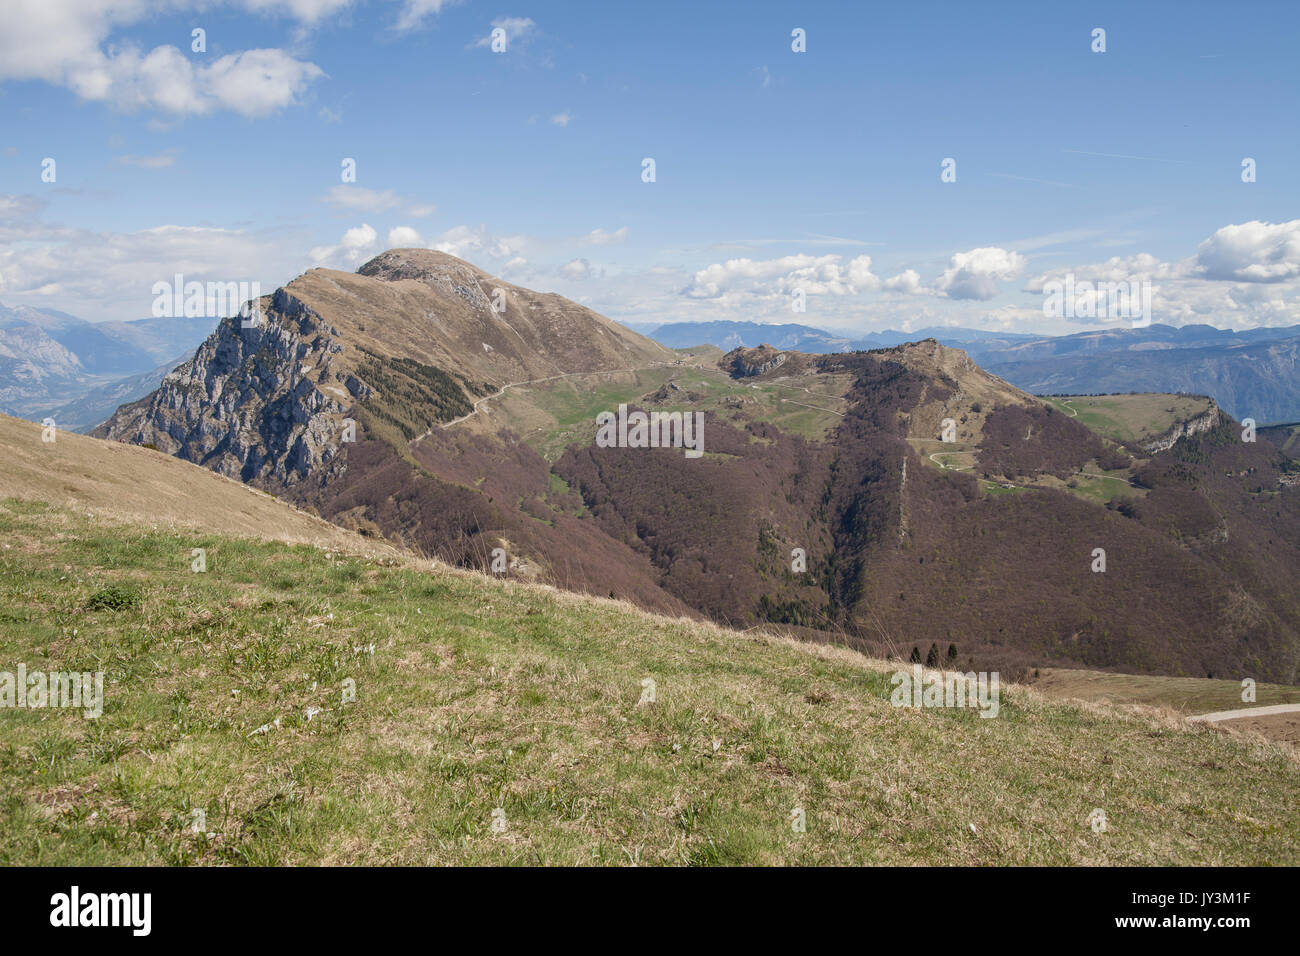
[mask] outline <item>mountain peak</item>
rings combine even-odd
[[[443,278],[451,272],[463,273],[467,271],[477,276],[486,276],[484,271],[461,259],[447,253],[425,248],[393,248],[376,256],[357,269],[357,274],[386,281],[413,280],[418,281]]]
[[[166,379],[156,393],[121,409],[100,429],[105,436],[150,445],[242,479],[286,487],[310,475],[326,482],[343,463],[338,436],[344,417],[370,414],[403,453],[408,440],[474,408],[474,401],[504,386],[594,372],[644,370],[678,358],[675,354],[587,308],[559,296],[510,285],[453,256],[428,249],[393,249],[373,258],[355,273],[313,268],[264,299],[263,321],[246,326],[234,319],[224,321],[188,362]]]

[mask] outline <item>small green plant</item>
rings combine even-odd
[[[116,611],[125,610],[138,607],[143,597],[137,589],[115,585],[111,585],[98,591],[89,598],[86,606],[89,611],[107,610]]]

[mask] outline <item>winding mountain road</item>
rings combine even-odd
[[[1262,717],[1280,714],[1300,712],[1300,703],[1294,703],[1245,708],[1215,712],[1187,717],[1188,721],[1214,723],[1238,719]]]

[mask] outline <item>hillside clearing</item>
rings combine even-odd
[[[1035,689],[1051,697],[1121,704],[1136,704],[1165,707],[1186,715],[1278,704],[1300,703],[1300,687],[1259,682],[1255,688],[1255,702],[1242,702],[1242,681],[1168,676],[1123,674],[1068,668],[1041,668],[1032,683]]]
[[[1164,435],[1178,424],[1190,421],[1207,412],[1212,406],[1208,400],[1198,396],[1143,393],[1094,396],[1056,396],[1043,399],[1068,415],[1073,412],[1080,422],[1104,437],[1120,443],[1142,442]]]

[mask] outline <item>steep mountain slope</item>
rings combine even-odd
[[[1272,442],[1276,447],[1290,458],[1295,459],[1300,459],[1300,423],[1290,422],[1268,427],[1259,428],[1259,436]]]
[[[259,538],[291,544],[306,544],[387,559],[399,553],[382,541],[363,538],[297,509],[276,498],[192,464],[151,450],[59,431],[52,442],[43,441],[41,425],[0,414],[0,498],[40,502],[85,515],[104,525],[119,522],[150,525],[156,528]]]
[[[95,435],[154,447],[295,500],[348,527],[392,537],[413,548],[458,564],[488,568],[497,549],[508,556],[510,573],[544,577],[594,593],[618,593],[657,609],[688,614],[689,608],[656,586],[649,562],[579,518],[579,498],[553,486],[546,463],[523,445],[474,449],[469,434],[444,435],[439,426],[473,412],[473,401],[514,383],[664,364],[676,358],[672,352],[574,303],[505,283],[454,257],[427,250],[393,250],[368,262],[355,274],[315,269],[262,300],[260,321],[225,320],[190,361],[166,377],[155,394],[119,410]]]
[[[136,401],[157,389],[166,375],[187,360],[187,356],[176,357],[162,365],[142,374],[131,375],[89,388],[77,398],[47,412],[61,428],[79,432],[88,432],[104,422],[122,405]]]
[[[966,664],[1015,674],[1042,663],[1205,677],[1237,674],[1290,683],[1300,667],[1300,596],[1290,584],[1300,572],[1300,504],[1294,466],[1271,445],[1232,442],[1234,422],[1218,413],[1162,446],[1106,440],[1076,420],[1076,410],[1039,400],[980,368],[966,353],[929,340],[878,351],[812,356],[768,346],[733,351],[708,370],[572,303],[507,285],[450,256],[396,249],[350,274],[315,269],[264,300],[265,321],[247,328],[230,319],[150,398],[119,410],[101,434],[169,452],[283,496],[336,522],[452,563],[633,600],[645,607],[744,625],[782,624],[817,640],[833,637],[879,653],[952,647]],[[701,417],[703,457],[685,458],[680,448],[599,445],[594,414],[620,407]],[[1105,571],[1092,570],[1098,548],[1111,562]],[[354,442],[345,439],[348,418],[358,423]]]
[[[317,471],[324,478],[341,449],[342,419],[355,405],[375,430],[400,433],[395,445],[472,409],[472,398],[490,394],[506,384],[572,373],[626,368],[674,358],[668,350],[560,296],[539,294],[501,281],[454,257],[429,250],[391,250],[365,264],[354,274],[315,268],[261,301],[262,321],[225,319],[191,361],[168,376],[156,393],[115,415],[96,435],[148,444],[244,480],[290,485]]]
[[[0,409],[6,413],[36,415],[43,413],[51,407],[54,395],[70,393],[86,378],[80,359],[41,329],[28,324],[0,330]]]
[[[963,353],[927,341],[886,351],[821,357],[822,370],[850,370],[854,377],[841,423],[825,443],[803,441],[758,423],[707,419],[708,445],[715,453],[689,472],[672,455],[574,445],[555,465],[609,534],[631,542],[662,570],[664,587],[715,617],[741,624],[764,620],[830,633],[877,654],[954,645],[962,660],[1014,672],[1034,664],[1067,660],[1087,666],[1197,676],[1242,675],[1293,683],[1300,663],[1300,601],[1291,583],[1300,567],[1300,503],[1292,468],[1271,445],[1240,442],[1239,427],[1223,416],[1157,454],[1107,443],[1074,419],[978,369]],[[1127,491],[1107,508],[1071,492],[1066,482],[1086,470]],[[987,482],[944,462],[953,454],[969,455]],[[938,438],[945,418],[953,420],[955,442]],[[806,552],[806,571],[793,570],[793,549]],[[1094,570],[1098,547],[1110,561],[1104,570]],[[773,361],[770,351],[755,350],[765,366]],[[1108,477],[1118,468],[1133,478]]]

